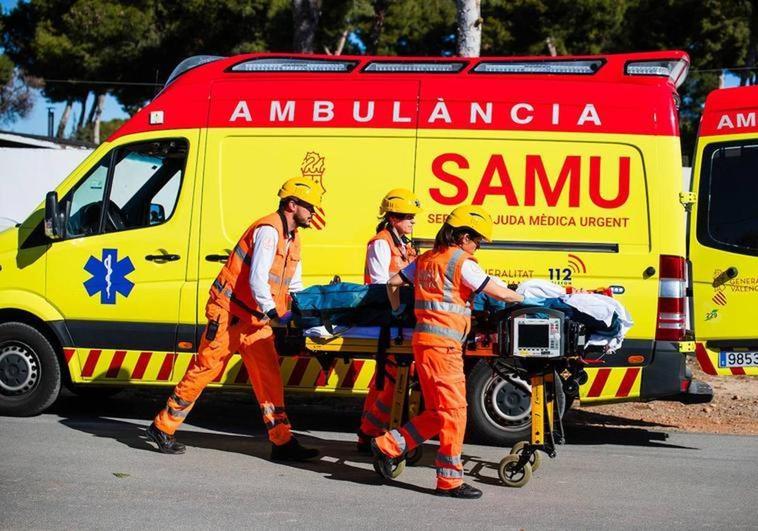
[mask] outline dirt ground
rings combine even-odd
[[[714,389],[714,397],[711,403],[689,405],[676,402],[658,401],[646,403],[627,403],[575,408],[570,413],[571,422],[581,425],[619,426],[638,426],[657,427],[682,431],[754,435],[758,435],[758,377],[735,376],[727,377],[710,376],[703,373],[694,359],[689,359],[695,379],[708,383]]]

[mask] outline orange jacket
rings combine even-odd
[[[289,287],[300,259],[300,238],[298,232],[294,231],[294,239],[288,244],[289,239],[285,231],[286,222],[282,215],[276,212],[254,222],[244,233],[211,287],[210,293],[217,303],[241,319],[250,319],[253,324],[262,324],[263,314],[252,293],[250,282],[250,267],[255,250],[253,240],[255,230],[259,227],[267,225],[276,229],[278,234],[277,250],[269,274],[269,284],[278,315],[286,313],[289,302]]]
[[[448,347],[460,349],[470,329],[470,320],[471,312],[467,302],[473,294],[473,290],[463,285],[461,271],[465,260],[474,259],[472,255],[456,247],[450,247],[443,251],[428,251],[417,258],[414,284],[416,325],[413,337],[413,345]]]
[[[391,259],[389,269],[389,275],[390,277],[411,263],[416,259],[417,253],[411,242],[405,244],[397,240],[395,236],[386,228],[377,233],[375,236],[368,241],[367,247],[377,240],[385,240],[389,246],[391,253]],[[364,269],[364,284],[371,284],[371,279],[368,270],[368,252],[367,252]]]

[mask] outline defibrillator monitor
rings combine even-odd
[[[513,357],[532,358],[553,358],[562,356],[562,319],[554,317],[541,318],[526,316],[513,316],[511,339],[512,352]]]

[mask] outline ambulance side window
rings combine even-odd
[[[160,224],[168,220],[175,210],[183,178],[188,148],[187,140],[175,139],[131,144],[117,148],[103,158],[83,180],[71,194],[69,217],[67,225],[67,237],[75,237],[140,228]]]
[[[705,151],[702,165],[700,194],[701,199],[700,208],[705,210],[704,215],[699,215],[698,224],[698,240],[707,246],[737,253],[758,256],[758,209],[755,204],[755,199],[758,195],[758,180],[755,175],[755,169],[758,165],[758,144],[749,142],[738,142],[708,146]]]

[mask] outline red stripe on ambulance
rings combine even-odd
[[[611,372],[612,369],[604,368],[598,370],[596,377],[588,393],[587,397],[598,397],[601,395],[605,385]]]
[[[162,381],[168,380],[171,375],[172,370],[176,354],[167,354],[164,360],[160,370],[157,377],[157,380]]]
[[[88,356],[82,371],[82,377],[91,377],[93,373],[99,359],[102,350],[91,350]]]
[[[106,378],[117,378],[126,355],[126,351],[121,350],[115,352],[108,369],[106,373]]]
[[[149,362],[151,358],[151,352],[142,352],[139,357],[131,376],[131,379],[139,380],[143,378],[146,369]]]
[[[292,386],[301,386],[301,380],[304,374],[307,369],[310,359],[306,358],[298,358],[294,368],[288,381],[287,385]]]
[[[350,365],[348,370],[343,380],[340,385],[341,388],[352,388],[354,385],[357,379],[361,369],[365,361],[354,360]]]
[[[627,397],[629,394],[638,375],[640,371],[640,368],[630,368],[632,369],[627,369],[615,397]]]

